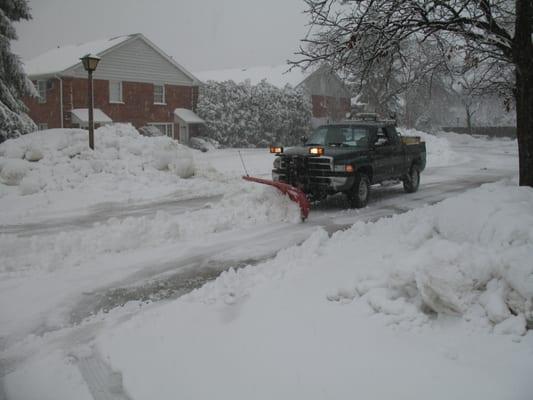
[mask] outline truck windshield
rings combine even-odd
[[[368,147],[369,127],[363,126],[331,125],[323,126],[316,129],[306,143],[307,146],[316,145],[335,147],[358,147],[363,149]]]

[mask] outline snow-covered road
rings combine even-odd
[[[419,192],[406,195],[400,185],[372,189],[372,202],[363,210],[346,210],[344,200],[340,196],[314,207],[307,223],[258,221],[251,219],[248,223],[238,224],[223,213],[229,208],[222,195],[204,196],[184,200],[167,195],[157,199],[137,202],[100,204],[66,216],[41,216],[37,223],[5,224],[0,226],[0,234],[5,242],[13,244],[13,257],[4,261],[25,264],[22,268],[5,268],[0,280],[0,300],[3,305],[0,332],[0,399],[8,393],[2,386],[3,378],[59,349],[66,353],[72,348],[91,342],[99,331],[122,322],[139,312],[139,308],[148,308],[186,293],[219,275],[221,271],[255,264],[273,257],[281,250],[302,243],[321,227],[331,234],[358,221],[374,221],[384,217],[437,203],[449,197],[487,183],[514,178],[517,173],[516,142],[473,140],[449,134],[455,158],[449,165],[429,167],[424,171]],[[199,163],[208,163],[223,174],[239,174],[240,163],[232,151],[220,151],[213,155],[199,155]],[[268,175],[272,157],[259,151],[251,150],[244,153],[253,174]],[[253,188],[252,194],[262,197],[276,195],[264,188]],[[173,240],[168,239],[170,224],[182,233]],[[245,219],[260,210],[241,210]],[[116,387],[114,398],[127,398]],[[27,255],[17,250],[25,242]],[[85,380],[91,374],[79,367]],[[89,363],[101,363],[92,356]],[[245,183],[237,190],[247,190]]]

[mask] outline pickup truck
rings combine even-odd
[[[394,121],[376,119],[370,120],[348,120],[340,123],[324,125],[317,128],[302,146],[284,149],[280,147],[272,147],[271,152],[276,153],[272,173],[273,180],[289,184],[303,191],[311,201],[319,201],[332,194],[343,193],[347,196],[350,207],[357,208],[365,207],[368,201],[371,185],[392,181],[403,182],[404,190],[409,193],[417,192],[420,182],[420,173],[424,170],[426,162],[426,147],[419,137],[403,137],[397,132]]]

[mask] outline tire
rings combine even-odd
[[[362,208],[367,205],[370,191],[370,182],[368,176],[362,173],[356,173],[355,178],[354,184],[351,190],[347,195],[350,207],[353,208]]]
[[[415,164],[411,168],[409,174],[403,178],[403,183],[404,191],[407,193],[412,193],[417,192],[420,184],[420,170],[419,166]]]

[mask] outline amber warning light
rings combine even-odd
[[[276,154],[280,154],[283,153],[283,147],[277,146],[271,146],[270,149],[270,153]]]
[[[312,155],[320,156],[324,155],[324,148],[322,147],[310,147],[309,149],[309,153]]]

